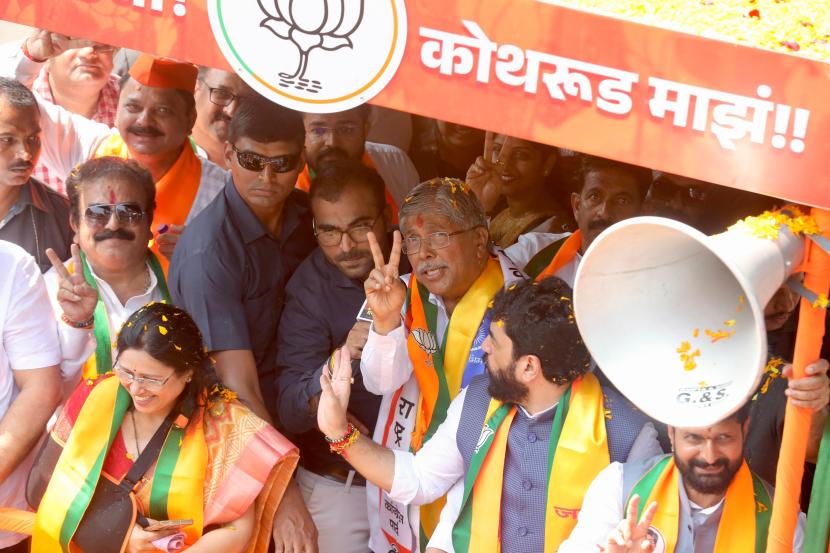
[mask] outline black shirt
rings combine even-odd
[[[328,262],[321,250],[317,249],[302,264],[291,279],[286,290],[286,301],[280,325],[277,363],[278,367],[279,418],[300,449],[304,464],[313,471],[315,467],[337,464],[349,467],[339,456],[329,452],[328,447],[317,427],[315,414],[309,413],[309,399],[321,393],[319,381],[323,365],[329,358],[333,350],[343,345],[365,300],[363,282],[350,279],[335,266]],[[355,382],[351,390],[349,411],[372,432],[376,423],[382,397],[366,392],[359,370],[359,361],[353,361]]]
[[[70,249],[74,234],[70,226],[70,204],[66,197],[52,190],[36,179],[30,179],[22,186],[18,200],[0,222],[0,239],[14,243],[21,247],[34,257],[42,273],[51,268],[51,264],[44,251],[48,248],[53,248],[61,260],[67,260],[71,255]]]
[[[176,246],[169,274],[169,287],[173,301],[191,314],[202,332],[207,348],[212,351],[237,350],[252,350],[256,362],[262,394],[266,405],[273,416],[276,412],[276,391],[274,386],[277,346],[277,331],[285,296],[285,287],[291,275],[317,244],[313,233],[307,195],[295,189],[285,201],[280,239],[271,237],[239,194],[229,176],[223,191],[187,226]]]

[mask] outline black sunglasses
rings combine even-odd
[[[124,202],[126,203],[108,204],[92,204],[87,207],[84,214],[85,218],[90,225],[103,227],[109,222],[114,212],[118,222],[125,225],[132,225],[141,221],[145,217],[145,212],[139,204],[134,202]]]
[[[232,146],[237,156],[237,160],[240,166],[244,169],[255,172],[260,172],[264,170],[267,165],[271,165],[273,170],[278,173],[284,173],[289,172],[295,169],[300,158],[300,154],[288,154],[272,157],[267,157],[251,152],[239,150],[236,146]]]

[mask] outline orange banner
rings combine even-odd
[[[830,64],[722,42],[532,0],[421,0],[407,3],[408,37],[402,64],[389,85],[372,101],[379,105],[483,128],[821,207],[830,208],[830,182],[826,160],[830,158]],[[228,67],[211,33],[206,0],[0,0],[0,16],[4,19],[217,67]]]

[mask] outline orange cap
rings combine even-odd
[[[146,86],[175,89],[193,93],[195,88],[198,73],[198,69],[194,64],[181,62],[168,58],[154,57],[148,54],[142,53],[129,70],[129,75],[138,82]]]

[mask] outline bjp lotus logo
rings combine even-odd
[[[402,58],[406,40],[406,17],[404,0],[258,0],[254,2],[240,2],[236,0],[208,0],[208,9],[215,38],[227,60],[240,76],[257,91],[276,102],[294,109],[310,112],[335,112],[365,103],[381,90],[393,76]]]
[[[359,26],[363,18],[364,0],[257,0],[266,17],[260,24],[278,37],[293,42],[300,52],[300,62],[297,69],[293,74],[281,73],[280,77],[287,79],[303,79],[307,66],[310,52],[316,48],[331,51],[346,47],[354,47],[349,37]]]
[[[435,336],[427,330],[419,328],[414,328],[412,332],[413,337],[418,346],[429,355],[433,355],[438,349],[438,345]]]

